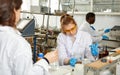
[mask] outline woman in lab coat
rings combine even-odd
[[[87,33],[82,31],[78,31],[78,28],[76,23],[74,19],[70,15],[66,14],[65,13],[62,17],[61,15],[60,23],[61,21],[61,28],[62,32],[58,35],[57,40],[57,46],[59,58],[59,61],[60,65],[69,64],[70,64],[70,62],[71,58],[75,58],[79,61],[83,60],[85,57],[91,60],[95,60],[94,59],[91,53],[89,45],[90,46],[92,44],[92,40],[90,35]]]
[[[90,12],[86,14],[86,22],[85,22],[79,27],[79,31],[80,30],[87,32],[91,35],[93,42],[94,43],[99,42],[103,39],[107,39],[109,38],[105,35],[102,34],[106,33],[110,31],[110,29],[106,29],[104,32],[100,32],[96,31],[94,27],[90,25],[93,24],[94,24],[95,20],[95,14],[91,12]]]
[[[22,0],[0,0],[0,75],[49,75],[48,68],[48,63],[51,62],[49,63],[56,61],[57,59],[57,51],[56,51],[49,53],[44,56],[45,58],[37,62],[33,65],[32,58],[32,51],[29,43],[21,36],[20,32],[16,29],[16,25],[19,20],[21,4],[22,4]]]

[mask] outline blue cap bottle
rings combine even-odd
[[[43,53],[39,53],[38,56],[38,58],[43,58],[44,56],[44,54]]]

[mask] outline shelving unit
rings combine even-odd
[[[94,5],[93,11],[97,12],[95,11],[100,12],[112,12],[110,13],[115,12],[120,12],[119,8],[120,10],[120,1],[118,0],[101,0],[103,1],[98,0],[94,0],[93,7]]]
[[[120,15],[120,9],[119,11],[120,7],[120,0],[75,0],[75,14],[86,14],[88,12],[94,12],[98,15]],[[72,3],[68,2],[72,0],[64,0],[66,1],[62,0],[62,5],[64,9],[65,10],[66,10],[70,12],[72,11],[70,9],[69,6],[72,6]]]
[[[71,15],[73,10],[73,7],[72,9],[74,2],[75,1],[75,7],[74,11],[76,11],[73,13],[78,14],[86,14],[88,12],[94,12],[98,15],[120,15],[120,9],[119,11],[120,7],[120,0],[60,0],[61,1],[62,9],[66,11],[66,9],[68,13],[69,11]],[[34,0],[30,0],[31,4],[30,9],[31,7],[31,11],[30,12],[34,14],[38,13],[36,14],[41,14],[41,9],[42,7],[44,11],[47,9],[46,6],[44,10],[44,6],[45,6],[49,5],[47,3],[48,0],[39,0],[33,1]],[[35,3],[37,4],[35,6],[34,2]],[[37,1],[38,1],[37,3],[36,1]]]
[[[81,0],[75,0],[75,10],[74,8],[75,12],[79,12],[79,11],[83,12],[86,11],[84,12],[91,11],[91,6],[90,8],[91,4],[91,1],[89,0],[85,1]],[[63,0],[61,1],[63,10],[70,11],[73,9],[69,7],[73,7],[73,0]]]

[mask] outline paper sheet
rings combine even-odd
[[[120,75],[120,62],[118,62],[116,66],[116,75]]]

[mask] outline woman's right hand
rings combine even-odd
[[[47,58],[50,63],[52,63],[58,61],[58,50],[53,51],[49,52],[43,57]]]

